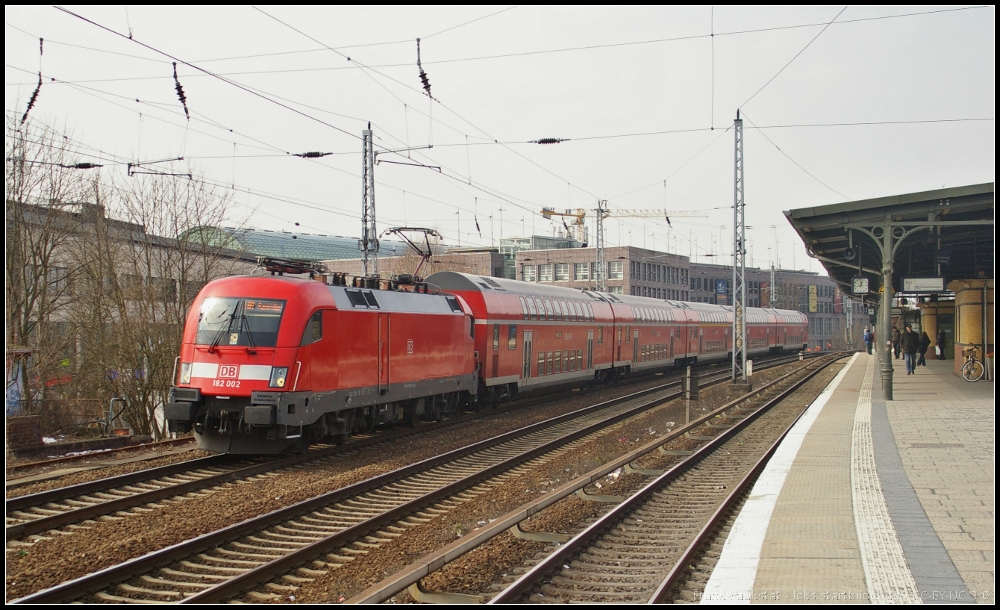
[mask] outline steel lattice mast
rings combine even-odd
[[[374,185],[374,153],[372,135],[369,123],[369,129],[363,130],[363,198],[362,221],[362,238],[359,242],[359,248],[362,253],[362,276],[368,276],[370,265],[372,274],[378,276],[378,256],[379,246],[376,225]]]
[[[596,219],[597,244],[596,251],[597,258],[596,281],[597,291],[602,292],[607,292],[606,277],[605,254],[604,221],[607,214],[607,200],[598,200],[597,214]]]
[[[732,382],[747,382],[746,359],[746,323],[745,319],[746,303],[745,278],[745,223],[743,134],[742,121],[737,110],[737,117],[735,121],[735,180],[733,262],[733,319]]]

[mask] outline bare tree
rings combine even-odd
[[[30,121],[22,125],[8,113],[5,123],[5,314],[7,345],[30,349],[30,355],[25,364],[23,399],[28,412],[36,412],[72,372],[74,345],[71,334],[66,332],[69,321],[60,315],[61,309],[70,297],[74,281],[74,269],[65,264],[65,255],[73,240],[80,218],[73,209],[91,184],[80,170],[69,167],[78,160],[75,151],[66,144],[69,140],[47,127],[36,127]]]
[[[180,346],[184,322],[193,299],[205,282],[253,267],[237,253],[209,243],[200,227],[220,225],[226,218],[228,198],[202,181],[156,176],[139,176],[109,186],[106,202],[109,217],[91,227],[91,236],[77,259],[88,287],[77,303],[80,312],[73,318],[79,320],[88,379],[99,393],[124,398],[128,407],[122,417],[134,431],[161,436],[165,434],[162,419],[155,416],[166,400]]]

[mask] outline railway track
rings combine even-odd
[[[318,560],[321,569],[335,569],[340,561],[346,561],[363,554],[365,544],[378,544],[404,533],[392,529],[378,530],[381,526],[398,519],[395,529],[406,529],[401,516],[425,510],[408,521],[411,525],[455,506],[483,491],[477,487],[465,496],[455,494],[462,488],[475,488],[476,480],[499,475],[509,464],[493,467],[492,474],[483,471],[456,481],[420,498],[410,499],[397,488],[388,487],[378,495],[367,497],[372,503],[371,517],[359,524],[306,513],[314,509],[313,504],[331,506],[340,501],[348,502],[340,510],[355,515],[359,514],[357,498],[381,483],[376,479],[335,492],[307,502],[286,509],[289,513],[308,517],[292,523],[281,523],[281,511],[236,525],[187,543],[96,573],[97,583],[118,582],[118,589],[100,592],[110,602],[149,596],[148,601],[192,598],[202,602],[207,594],[226,597],[224,583],[242,590],[249,589],[246,580],[262,582],[277,574],[284,582],[268,583],[267,588],[248,596],[249,600],[264,600],[280,594],[298,579],[308,578],[310,567],[289,575],[289,566],[303,565],[302,554],[322,555],[325,551],[314,549],[315,545],[333,548],[349,539],[359,539],[352,551],[327,553],[329,561]],[[85,599],[90,602],[101,600],[88,594],[100,588],[89,576],[21,599],[29,601]],[[213,547],[212,537],[233,544],[206,560],[205,556]],[[402,485],[414,489],[432,484],[435,474],[428,480],[416,479]],[[646,394],[679,384],[673,382],[639,393]],[[387,504],[397,503],[397,512],[384,511]],[[458,472],[469,465],[456,464],[448,469]],[[174,567],[167,565],[181,556],[186,557]],[[565,438],[551,445],[550,449],[567,442]],[[148,568],[149,572],[133,578],[137,572]],[[533,459],[523,454],[517,458],[523,461]],[[414,467],[429,468],[429,464],[425,462]],[[406,473],[396,471],[388,476],[400,476]],[[202,566],[217,566],[213,572]],[[454,496],[449,501],[441,501],[450,494]],[[375,508],[384,512],[377,514],[372,512]],[[85,590],[83,597],[73,597]]]
[[[425,591],[420,580],[510,530],[515,537],[547,543],[566,543],[560,547],[548,545],[553,554],[496,597],[495,602],[603,602],[647,601],[672,564],[683,568],[669,577],[673,586],[680,581],[695,590],[704,573],[682,569],[691,564],[710,574],[718,549],[704,548],[733,515],[737,503],[776,443],[802,409],[780,415],[782,401],[834,359],[814,365],[810,363],[659,438],[567,483],[545,495],[494,519],[491,523],[423,557],[350,599],[346,603],[380,603],[408,588],[416,601],[444,603],[484,602],[490,595],[468,595]],[[623,502],[576,536],[544,532],[523,532],[520,524],[574,493],[603,502]],[[587,497],[586,488],[613,473],[625,471],[655,478],[631,498]],[[637,463],[684,459],[666,472],[633,466]],[[693,591],[675,591],[667,587],[668,594],[680,599],[695,597]],[[518,572],[518,567],[505,564],[498,570]],[[691,451],[692,441],[708,441]],[[436,579],[437,583],[448,582],[447,574]],[[463,569],[453,573],[462,580]],[[609,593],[601,597],[601,586]]]
[[[62,527],[79,527],[80,523],[107,515],[127,516],[127,511],[145,511],[158,509],[157,502],[211,488],[233,481],[260,475],[310,461],[340,454],[346,449],[315,444],[308,454],[280,459],[235,459],[229,456],[211,456],[9,499],[5,503],[5,540],[9,542],[52,531]],[[354,437],[346,447],[357,450],[383,442],[391,442],[415,433],[411,430],[398,430],[379,435]],[[550,401],[552,396],[540,396],[517,402],[516,408],[526,408],[540,401]],[[445,425],[461,423],[474,415],[450,419]],[[671,387],[677,384],[674,380],[659,387]]]
[[[822,369],[817,367],[757,409],[734,409],[725,414],[730,426],[678,464],[607,513],[554,552],[493,598],[490,603],[546,602],[567,603],[661,603],[685,596],[674,588],[680,578],[691,576],[690,560],[740,500],[803,410],[786,404],[784,400]]]
[[[339,567],[404,534],[406,530],[470,500],[517,473],[539,457],[561,450],[589,434],[676,396],[676,392],[658,387],[580,410],[438,456],[174,546],[20,599],[24,603],[79,601],[90,602],[163,602],[167,601],[210,602],[236,598],[251,601],[272,601],[290,593],[314,576]],[[676,387],[678,382],[666,384],[667,388]]]
[[[194,444],[194,438],[189,436],[175,439],[170,439],[117,448],[96,450],[74,455],[68,455],[30,462],[11,465],[6,468],[6,478],[11,479],[25,472],[66,465],[78,462],[99,459],[103,459],[116,454],[158,450],[156,449],[190,445]],[[147,459],[155,459],[162,456],[154,455]]]

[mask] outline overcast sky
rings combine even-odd
[[[488,245],[502,237],[550,233],[557,224],[540,218],[541,207],[585,208],[593,244],[595,201],[606,198],[612,210],[643,209],[704,212],[705,217],[657,219],[612,219],[606,222],[607,243],[668,250],[707,262],[706,254],[731,254],[734,159],[733,119],[740,108],[744,121],[749,263],[818,270],[780,212],[790,209],[995,180],[995,8],[708,7],[260,7],[66,7],[99,26],[51,7],[9,7],[5,7],[5,109],[21,116],[42,71],[44,82],[30,117],[67,132],[94,152],[79,161],[105,162],[104,174],[125,173],[124,162],[183,157],[186,162],[157,165],[165,171],[186,171],[234,189],[232,217],[258,228],[350,236],[360,235],[362,130],[371,122],[377,150],[425,147],[408,155],[380,154],[379,160],[440,166],[438,170],[382,162],[375,170],[378,229],[404,225],[436,228],[450,245]],[[417,65],[417,37],[434,101],[424,94]],[[189,121],[175,92],[172,61],[187,99]],[[335,153],[316,160],[288,156],[309,151]],[[528,141],[560,137],[569,141],[543,146]],[[38,37],[46,39],[40,65]]]

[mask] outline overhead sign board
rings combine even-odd
[[[944,277],[904,277],[902,280],[902,291],[908,293],[939,293],[945,291],[944,281]]]

